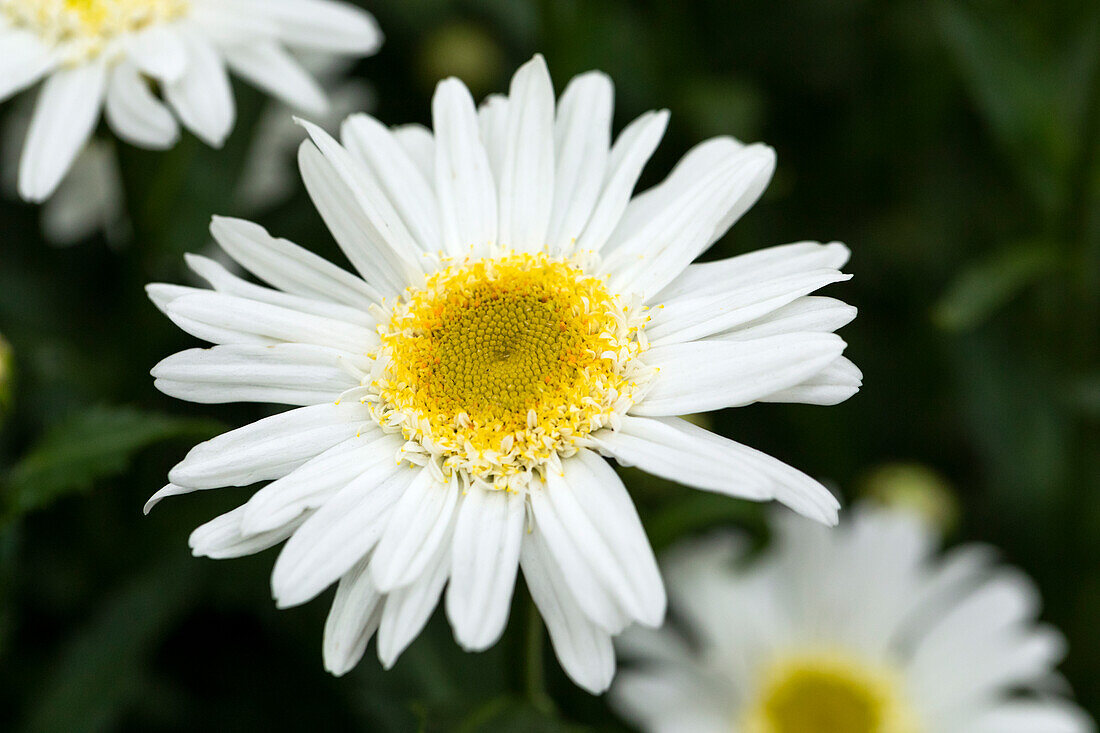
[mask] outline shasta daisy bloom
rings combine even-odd
[[[374,52],[382,38],[371,16],[363,10],[336,0],[0,0],[0,101],[45,78],[20,159],[19,190],[24,199],[41,202],[52,194],[95,128],[102,109],[112,130],[123,140],[142,147],[161,149],[173,146],[179,136],[179,122],[209,144],[220,147],[234,125],[235,109],[227,69],[303,111],[319,114],[327,106],[324,92],[286,49],[316,50],[332,54],[366,55]]]
[[[775,516],[772,544],[763,554],[747,560],[748,542],[735,535],[715,536],[673,550],[663,564],[680,630],[632,628],[618,639],[619,650],[638,664],[619,674],[609,694],[614,708],[645,731],[777,733],[1087,733],[1095,728],[1084,713],[1060,696],[1066,685],[1053,669],[1065,653],[1064,639],[1052,628],[1038,623],[1039,592],[1018,570],[994,566],[994,554],[988,546],[964,545],[936,558],[939,535],[913,514],[863,506],[851,512],[844,526],[830,532]]]
[[[666,603],[662,582],[631,498],[602,454],[691,486],[755,500],[777,499],[819,522],[836,523],[837,502],[818,482],[768,456],[704,430],[675,416],[760,401],[837,403],[857,391],[860,372],[841,355],[845,343],[831,332],[855,316],[849,305],[807,294],[840,279],[849,251],[841,244],[795,243],[714,263],[689,265],[759,197],[774,170],[774,151],[722,137],[690,151],[663,183],[631,199],[638,176],[665,129],[666,112],[645,113],[610,143],[612,88],[607,76],[592,72],[573,79],[557,104],[544,61],[537,56],[516,73],[508,96],[492,96],[479,110],[459,80],[442,81],[432,102],[434,131],[414,125],[391,130],[366,115],[351,116],[342,126],[342,144],[308,122],[300,169],[314,203],[358,274],[353,275],[248,222],[216,218],[211,231],[227,253],[271,287],[249,284],[200,256],[188,261],[214,290],[153,284],[150,297],[178,326],[217,346],[176,354],[155,367],[156,386],[169,395],[202,402],[257,401],[300,406],[201,444],[169,473],[171,483],[152,498],[271,480],[239,508],[198,529],[190,540],[195,553],[219,558],[253,552],[288,539],[274,567],[272,589],[280,607],[303,603],[340,582],[325,634],[324,662],[336,674],[353,667],[376,629],[380,660],[388,667],[419,631],[446,587],[445,609],[459,644],[474,651],[490,647],[503,632],[519,567],[548,627],[558,657],[575,682],[592,691],[605,690],[615,668],[611,637],[630,623],[660,624]]]

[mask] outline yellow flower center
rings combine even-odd
[[[435,461],[445,474],[456,470],[468,481],[512,489],[524,488],[532,472],[573,453],[589,433],[606,425],[630,405],[646,370],[633,360],[644,349],[644,307],[624,305],[601,280],[586,274],[576,261],[551,258],[544,254],[513,254],[500,257],[453,262],[430,276],[422,288],[409,291],[380,330],[381,342],[368,398],[376,419],[385,427],[400,427],[409,442],[410,461]]]
[[[100,52],[108,41],[125,33],[137,31],[154,24],[180,18],[189,8],[191,0],[0,0],[0,9],[15,26],[27,28],[37,33],[47,44],[66,46],[66,60],[73,61],[92,56]]]
[[[842,655],[829,653],[815,653],[786,658],[773,665],[767,672],[756,704],[750,709],[746,730],[750,733],[917,733],[918,728],[911,713],[901,697],[901,685],[893,671]]]

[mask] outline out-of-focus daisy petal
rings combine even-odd
[[[20,163],[19,182],[20,195],[27,200],[41,202],[52,194],[91,134],[99,115],[105,93],[107,72],[103,63],[59,70],[46,81],[38,98]]]
[[[124,62],[116,65],[112,71],[107,88],[105,111],[107,120],[116,134],[124,140],[143,147],[161,149],[172,147],[179,138],[179,125],[169,110],[152,92],[148,84],[134,65]]]

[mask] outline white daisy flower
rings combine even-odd
[[[115,145],[108,139],[91,138],[74,160],[67,175],[41,208],[40,221],[44,239],[55,246],[71,246],[101,232],[112,245],[123,245],[132,234]],[[255,128],[235,191],[235,197],[242,211],[259,211],[282,203],[293,194],[300,182],[296,168],[296,152],[301,140],[301,129],[294,121],[286,105],[273,100],[265,108]],[[328,92],[328,107],[324,113],[313,118],[325,130],[337,130],[347,115],[372,108],[372,91],[364,80],[344,77],[350,66],[349,59],[316,54],[295,54],[297,58]],[[6,194],[16,196],[18,188],[17,173],[20,150],[30,122],[30,108],[24,115],[22,107],[9,118],[0,141],[0,182]]]
[[[557,104],[544,61],[537,56],[514,75],[509,96],[492,96],[479,110],[459,80],[441,81],[433,101],[434,132],[416,125],[389,129],[367,115],[352,116],[343,124],[341,144],[309,122],[299,161],[307,189],[357,276],[245,221],[216,218],[211,231],[228,254],[271,287],[241,281],[207,259],[191,256],[188,263],[214,290],[153,284],[150,297],[181,328],[218,346],[176,354],[155,367],[156,385],[169,395],[201,402],[259,401],[301,406],[200,444],[169,473],[171,483],[151,498],[272,480],[241,507],[197,530],[190,540],[196,555],[223,557],[252,553],[288,539],[274,568],[272,590],[280,607],[302,604],[339,580],[324,642],[325,664],[337,674],[353,667],[376,629],[380,660],[388,667],[419,632],[447,584],[446,610],[459,644],[474,651],[489,647],[502,635],[520,566],[566,672],[588,691],[605,690],[615,669],[611,637],[633,621],[660,624],[666,597],[652,553],[628,492],[601,454],[691,486],[754,500],[777,499],[821,523],[836,523],[838,504],[820,483],[772,458],[686,422],[676,415],[764,401],[835,404],[858,390],[860,375],[833,331],[853,318],[853,307],[808,293],[841,279],[848,251],[842,244],[795,243],[709,264],[690,265],[760,196],[774,169],[774,151],[728,138],[712,139],[689,152],[663,183],[631,199],[638,175],[664,132],[667,112],[647,112],[610,143],[612,86],[605,74],[587,73],[571,81]]]
[[[45,78],[22,153],[19,177],[19,193],[29,201],[42,202],[55,190],[95,128],[103,108],[109,126],[123,140],[142,147],[162,149],[173,146],[179,136],[178,121],[210,145],[220,146],[231,131],[236,113],[226,66],[247,80],[304,112],[321,113],[326,107],[325,93],[286,49],[312,49],[333,54],[367,55],[374,52],[382,38],[372,17],[363,10],[336,0],[0,0],[0,101]]]
[[[913,514],[862,506],[851,512],[844,526],[831,532],[776,516],[772,545],[761,555],[747,559],[748,542],[734,535],[713,537],[674,550],[662,565],[670,586],[672,612],[683,632],[632,628],[618,639],[619,651],[640,663],[618,675],[609,695],[614,708],[645,731],[691,733],[1086,733],[1095,727],[1085,714],[1061,696],[1067,685],[1053,669],[1065,653],[1064,639],[1052,628],[1038,623],[1039,593],[1018,570],[993,566],[994,553],[986,546],[961,546],[940,559],[932,557],[940,536]]]

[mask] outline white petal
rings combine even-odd
[[[177,298],[165,306],[168,316],[178,324],[182,321],[202,324],[233,333],[249,334],[273,340],[319,345],[353,353],[365,353],[377,342],[377,335],[373,330],[336,319],[304,313],[293,309],[211,291],[202,291]]]
[[[481,139],[486,151],[494,181],[500,181],[508,138],[509,112],[509,101],[507,96],[500,94],[490,94],[478,108],[478,120]]]
[[[759,281],[750,285],[728,286],[723,293],[700,292],[691,296],[685,296],[663,303],[662,307],[653,309],[651,319],[646,328],[646,334],[653,345],[680,343],[705,337],[731,329],[762,317],[828,284],[848,280],[851,276],[829,269],[818,269]]]
[[[187,295],[200,295],[209,291],[199,288],[156,283],[146,286],[146,292],[155,306],[167,315],[179,327],[188,334],[209,342],[217,344],[231,343],[236,344],[271,345],[278,343],[276,339],[236,330],[216,326],[208,322],[196,320],[169,313],[168,309],[171,303]]]
[[[765,454],[719,436],[679,418],[639,418],[626,416],[618,432],[604,431],[594,436],[601,449],[628,465],[635,465],[647,472],[698,488],[756,501],[776,499],[802,514],[825,524],[836,525],[839,504],[826,488],[808,476]]]
[[[365,474],[337,492],[303,524],[287,542],[277,560],[272,575],[272,590],[278,607],[285,608],[302,604],[312,599],[349,570],[373,548],[384,530],[394,503],[422,469],[393,464],[393,473],[380,482],[373,473]]]
[[[458,480],[456,475],[447,483],[438,482],[429,470],[424,470],[402,495],[395,506],[388,526],[382,536],[374,553],[371,568],[375,584],[382,591],[389,592],[407,585],[421,577],[429,563],[437,554],[436,550],[450,530],[459,496]]]
[[[745,341],[702,341],[649,348],[643,357],[646,363],[660,369],[643,401],[631,408],[631,414],[653,416],[686,414],[748,404],[797,385],[812,377],[840,356],[846,344],[836,334],[792,333]]]
[[[417,167],[429,185],[434,186],[435,174],[435,143],[432,131],[420,124],[407,124],[391,128],[394,137]]]
[[[766,402],[812,404],[816,405],[836,405],[852,397],[862,385],[862,372],[856,365],[845,357],[839,357],[814,376],[795,386],[772,394],[762,400]]]
[[[192,493],[195,489],[183,487],[173,484],[167,484],[151,496],[147,501],[143,508],[143,513],[148,515],[152,508],[165,498]]]
[[[351,568],[340,580],[330,611],[325,624],[322,650],[325,669],[336,676],[340,676],[351,670],[362,657],[370,638],[378,627],[384,598],[373,586],[367,566],[368,560],[364,559]]]
[[[302,515],[279,527],[263,533],[245,534],[241,532],[240,523],[244,510],[243,505],[210,521],[193,531],[189,539],[189,544],[195,557],[208,557],[214,559],[224,559],[242,557],[260,552],[276,545],[288,538],[304,520],[307,515]]]
[[[521,493],[482,489],[472,486],[463,498],[459,507],[453,541],[451,579],[446,598],[446,610],[457,641],[468,651],[482,650],[494,644],[504,631],[515,583],[521,541],[523,533],[525,499]]]
[[[279,27],[270,11],[273,6],[280,4],[280,0],[264,0],[259,8],[260,0],[215,0],[215,2],[192,2],[186,25],[196,27],[199,33],[216,47],[222,47],[259,42],[275,38],[279,35]]]
[[[654,297],[654,302],[667,302],[677,298],[703,292],[710,294],[718,293],[732,286],[750,284],[763,280],[811,270],[825,269],[840,270],[850,259],[850,250],[843,243],[798,242],[765,248],[740,255],[712,262],[691,264],[674,280]],[[645,217],[639,217],[641,226],[651,217],[653,208],[649,210]],[[690,181],[677,182],[683,187],[687,187]],[[634,199],[644,198],[645,194]]]
[[[606,552],[598,538],[588,525],[575,529],[570,525],[578,518],[567,513],[560,513],[549,497],[550,493],[563,493],[568,491],[558,477],[550,475],[545,484],[531,490],[530,503],[534,519],[533,523],[538,529],[553,561],[560,569],[567,588],[585,615],[607,633],[616,634],[630,624],[638,605],[629,590],[622,590],[622,578],[612,578],[609,571],[595,567],[598,561],[607,559],[594,557],[593,552]],[[574,537],[575,532],[594,546],[584,545]],[[626,602],[619,596],[626,596]],[[618,587],[609,587],[613,583]],[[586,535],[584,529],[590,530]]]
[[[301,344],[279,344],[274,346],[226,345],[205,349],[192,349],[170,356],[155,366],[152,371],[156,387],[169,396],[205,403],[248,401],[298,405],[306,405],[335,401],[345,390],[358,386],[359,382],[341,363],[355,363],[354,355],[324,347]]]
[[[1084,711],[1067,702],[1053,700],[1047,701],[1018,700],[1002,702],[984,714],[966,728],[966,733],[1094,733],[1095,724]]]
[[[184,258],[189,268],[197,275],[208,282],[216,292],[282,307],[308,314],[320,316],[373,329],[377,326],[377,320],[364,307],[350,306],[327,299],[321,300],[306,296],[295,295],[252,283],[228,271],[223,265],[206,257],[185,252]]]
[[[73,245],[101,232],[112,244],[124,240],[130,230],[124,210],[122,183],[116,148],[111,142],[92,138],[78,155],[72,167],[55,192],[42,206],[40,211],[43,234],[48,242],[61,246]]]
[[[985,699],[1004,689],[1034,685],[1049,673],[1065,653],[1064,641],[1057,632],[1045,627],[1030,627],[1039,607],[1039,594],[1031,581],[1016,570],[1001,570],[985,583],[938,616],[916,646],[907,672],[916,691],[928,706],[934,706],[938,711],[966,708],[975,699]]]
[[[254,274],[278,288],[287,292],[318,300],[338,302],[364,310],[381,299],[381,295],[360,279],[324,259],[285,239],[271,237],[265,229],[248,221],[223,217],[214,217],[209,230],[222,248],[235,260]]]
[[[102,63],[93,63],[56,71],[44,84],[38,98],[20,163],[19,178],[19,193],[27,201],[41,202],[52,194],[91,135],[99,116],[106,85],[106,70]]]
[[[359,114],[348,117],[341,129],[342,140],[349,152],[371,171],[421,249],[426,252],[437,252],[440,248],[440,233],[437,201],[429,180],[398,141],[396,134],[369,115]]]
[[[481,141],[474,103],[467,88],[458,79],[446,79],[438,85],[432,104],[435,139],[435,188],[439,203],[444,250],[451,255],[465,254],[472,248],[481,248],[497,240],[497,194],[486,151]]]
[[[698,144],[686,153],[662,182],[636,195],[630,202],[613,234],[605,247],[605,251],[610,252],[644,228],[655,213],[665,208],[675,201],[698,180],[711,174],[716,167],[743,150],[746,146],[736,139],[727,136],[709,139]],[[712,234],[712,239],[716,239],[719,234]]]
[[[718,680],[711,679],[697,666],[661,666],[647,663],[643,668],[625,671],[617,676],[609,695],[610,703],[622,716],[638,725],[640,729],[657,733],[674,733],[678,731],[689,731],[693,733],[729,733],[732,729],[729,721],[736,719],[738,712],[729,692],[718,688],[722,677],[714,675]]]
[[[362,405],[356,404],[325,404],[299,408],[268,417],[196,445],[183,460],[168,473],[171,483],[190,488],[207,489],[228,486],[244,486],[259,481],[280,478],[315,456],[354,435],[362,428],[373,424]]]
[[[349,3],[332,0],[296,0],[292,2],[273,2],[262,0],[262,9],[278,24],[280,40],[292,47],[331,53],[351,54],[366,56],[375,53],[382,42],[383,36],[374,18],[368,12]]]
[[[551,251],[570,252],[589,219],[602,186],[609,156],[613,98],[613,87],[609,76],[599,72],[590,72],[576,77],[568,84],[560,99],[555,125],[555,146],[556,158],[554,202],[547,238]]]
[[[567,674],[578,685],[592,694],[600,694],[609,686],[615,670],[615,658],[610,635],[591,621],[581,609],[572,595],[558,566],[546,547],[538,527],[534,527],[524,539],[520,561],[529,591],[546,624],[556,656]]]
[[[430,617],[437,604],[451,569],[451,543],[453,526],[448,527],[447,534],[438,545],[423,574],[417,581],[396,590],[388,595],[378,634],[378,656],[384,668],[390,669],[398,657],[419,633]]]
[[[717,228],[740,217],[763,193],[775,167],[775,155],[772,149],[762,145],[754,145],[718,160],[710,171],[696,180],[663,207],[655,207],[647,222],[613,249],[603,264],[603,271],[612,273],[612,285],[623,290],[652,296],[676,278],[692,260],[708,247]]]
[[[209,145],[221,148],[233,127],[236,115],[236,110],[229,79],[223,60],[206,40],[189,33],[182,36],[187,50],[188,62],[185,73],[177,80],[165,83],[162,88],[165,98],[177,113],[184,126]]]
[[[241,531],[249,534],[266,532],[281,526],[308,511],[322,506],[331,496],[348,484],[370,474],[378,484],[393,473],[397,455],[404,441],[400,435],[385,434],[378,430],[366,430],[326,450],[289,473],[256,492],[246,504],[241,521]]]
[[[0,33],[0,101],[7,99],[40,79],[52,70],[56,64],[56,58],[34,33],[22,30],[7,30]]]
[[[410,279],[411,263],[393,250],[382,236],[363,206],[365,194],[346,180],[356,176],[350,157],[335,156],[341,160],[344,176],[337,171],[332,158],[328,157],[311,141],[304,141],[299,149],[299,166],[307,191],[337,243],[355,268],[370,285],[384,296],[393,296],[402,291]],[[415,248],[407,231],[403,231],[410,244],[404,255],[413,256]]]
[[[323,114],[329,108],[326,94],[319,84],[302,66],[297,60],[275,42],[261,42],[231,46],[224,49],[225,59],[231,69],[258,88],[271,94],[296,110],[317,115]]]
[[[667,110],[644,113],[624,129],[614,143],[608,161],[606,178],[594,209],[577,243],[577,249],[598,251],[603,247],[623,215],[642,170],[659,143],[667,126],[669,115]]]
[[[121,40],[129,58],[144,74],[164,82],[176,82],[184,75],[188,62],[186,45],[178,33],[173,28],[160,24],[154,24],[136,33],[126,34]]]
[[[105,113],[107,121],[119,137],[135,145],[156,149],[165,149],[173,146],[179,138],[179,126],[171,112],[154,94],[135,66],[127,61],[114,65],[107,89]]]
[[[553,201],[554,183],[554,91],[543,56],[537,55],[516,72],[511,83],[508,108],[508,125],[499,183],[499,240],[515,251],[537,251],[544,246]]]
[[[379,254],[387,259],[405,282],[423,273],[416,259],[418,246],[390,200],[368,168],[359,164],[351,154],[324,130],[308,121],[298,120],[330,165],[333,171],[348,189],[365,216],[362,222],[368,227],[367,231],[375,245],[370,252],[360,253],[370,256]]]
[[[825,333],[834,332],[852,321],[857,313],[857,309],[837,299],[820,296],[804,296],[767,315],[709,338],[720,340],[741,341],[782,334],[798,332],[814,332]]]
[[[559,477],[549,472],[545,494],[556,513],[604,586],[614,594],[619,604],[629,610],[634,619],[648,626],[659,626],[664,616],[666,597],[657,564],[634,505],[622,482],[607,462],[592,451],[582,450],[575,456],[563,462],[564,476]]]

